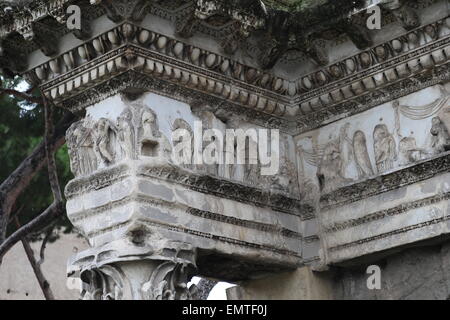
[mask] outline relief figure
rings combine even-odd
[[[94,139],[92,129],[91,127],[86,125],[90,120],[86,119],[73,124],[67,133],[68,139],[68,144],[71,162],[71,169],[75,176],[89,175],[97,169],[97,158],[94,149]]]
[[[323,192],[327,192],[339,187],[345,179],[342,175],[342,171],[341,169],[343,166],[339,141],[335,140],[328,143],[325,147],[323,151],[323,155],[318,165],[317,175],[319,182],[320,187]]]
[[[396,161],[398,156],[396,148],[396,144],[395,140],[393,136],[389,131],[385,124],[378,124],[375,128],[373,133],[374,143],[374,147],[376,166],[379,173],[392,169],[394,165],[394,161]]]
[[[113,124],[106,118],[102,118],[98,120],[95,126],[97,139],[96,140],[96,149],[98,156],[104,164],[108,165],[114,162],[114,158],[113,153],[111,150],[112,135],[116,130]]]
[[[450,135],[446,126],[439,117],[434,117],[432,120],[432,127],[430,131],[432,138],[432,142],[431,146],[435,154],[439,154],[450,150]]]
[[[359,179],[366,178],[374,175],[374,173],[368,152],[365,134],[359,130],[354,133],[353,140],[353,146],[354,156],[357,168],[358,174]]]
[[[400,141],[399,145],[400,159],[401,165],[405,165],[419,161],[423,159],[427,154],[427,152],[422,148],[417,147],[416,140],[415,138],[411,137],[405,137]]]
[[[117,132],[118,140],[122,156],[122,158],[127,159],[131,159],[135,158],[134,153],[134,132],[132,122],[132,112],[128,109],[123,112],[117,119]]]
[[[141,118],[141,132],[140,143],[139,141],[141,155],[146,156],[155,157],[159,155],[160,151],[160,147],[159,140],[160,136],[159,131],[157,128],[156,119],[156,115],[149,109],[145,108],[142,113]]]

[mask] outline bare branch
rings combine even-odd
[[[19,241],[31,233],[40,231],[44,228],[56,218],[64,213],[64,207],[62,203],[58,203],[54,202],[42,213],[34,219],[28,223],[21,227],[5,240],[0,246],[0,262],[6,253]]]
[[[46,144],[43,140],[35,149],[16,169],[13,173],[6,178],[0,185],[0,242],[1,244],[6,235],[6,229],[9,221],[9,217],[13,206],[17,199],[28,186],[33,178],[47,162],[46,151]],[[50,141],[47,140],[47,146],[54,151],[58,150],[65,142],[65,133],[68,128],[75,120],[75,116],[70,113],[66,113],[62,120],[58,123]]]
[[[8,224],[12,223],[15,218],[18,217],[24,208],[25,206],[22,204],[20,208],[13,213],[10,217]]]
[[[43,100],[41,97],[33,96],[26,92],[22,92],[14,89],[2,88],[0,88],[0,95],[11,95],[16,97],[27,101],[33,103],[40,104],[44,101]]]
[[[29,261],[32,267],[46,300],[55,300],[54,296],[49,283],[46,279],[40,267],[36,261],[34,255],[34,253],[29,243],[26,239],[22,239],[22,243]]]
[[[49,283],[42,272],[40,265],[35,258],[34,252],[26,238],[22,238],[22,244],[24,248],[25,252],[35,274],[37,280],[40,286],[46,300],[55,300],[54,296]],[[20,223],[16,216],[15,220],[18,227],[20,227]]]
[[[53,114],[53,110],[48,104],[47,100],[44,95],[42,95],[44,104],[45,126],[45,145],[47,161],[48,171],[50,184],[55,201],[59,203],[63,201],[62,193],[59,182],[56,164],[54,152],[56,151],[51,147],[51,140],[54,133]]]
[[[50,238],[53,233],[56,222],[53,222],[49,227],[47,231],[46,232],[45,236],[41,245],[40,252],[40,258],[38,262],[37,263],[38,265],[42,265],[44,263],[45,259],[45,252],[46,246]]]

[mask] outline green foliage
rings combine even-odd
[[[0,181],[4,181],[17,167],[34,149],[43,139],[45,130],[43,108],[20,100],[12,96],[4,95],[0,97]],[[52,203],[53,198],[48,179],[47,167],[44,167],[33,179],[31,184],[27,189],[19,198],[13,210],[12,215],[18,212],[18,217],[21,224],[27,223],[46,209]],[[65,186],[72,177],[70,170],[67,149],[65,146],[56,153],[56,159],[61,186]],[[23,86],[22,80],[18,78],[13,80],[3,80],[3,87],[14,88],[19,84]],[[58,227],[63,229],[64,233],[71,231],[71,225],[65,217],[58,222]],[[16,230],[16,222],[9,224],[8,230],[8,234]],[[55,119],[58,119],[62,114],[58,110]],[[35,96],[40,93],[34,92]]]

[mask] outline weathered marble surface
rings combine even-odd
[[[68,215],[76,227],[88,238],[92,248],[74,257],[69,272],[80,273],[85,285],[83,297],[95,299],[129,298],[172,299],[195,298],[196,292],[185,287],[190,276],[198,274],[229,280],[256,278],[306,265],[321,271],[350,260],[362,263],[361,258],[448,234],[448,172],[450,168],[449,99],[450,22],[448,0],[400,1],[323,1],[318,7],[283,7],[280,12],[255,0],[245,9],[239,1],[199,0],[156,1],[134,0],[80,2],[83,28],[74,32],[67,28],[66,0],[29,1],[28,16],[17,6],[0,11],[1,67],[7,75],[20,74],[42,91],[51,104],[79,114],[82,119],[71,127],[67,136],[74,179],[66,188]],[[261,177],[259,167],[173,164],[171,133],[177,128],[192,130],[197,119],[208,129],[251,128],[280,129],[280,171],[274,177]],[[366,8],[377,3],[383,7],[382,30],[365,30]]]
[[[300,180],[303,191],[314,197],[320,189],[322,194],[318,200],[321,235],[325,264],[336,263],[448,233],[448,184],[447,163],[449,144],[450,113],[449,84],[431,87],[349,118],[342,120],[295,138],[298,147]],[[420,175],[419,165],[424,169]]]
[[[361,262],[351,266],[333,268],[326,272],[312,272],[307,268],[299,269],[295,272],[283,273],[259,280],[242,282],[237,286],[227,290],[227,295],[229,300],[252,299],[283,299],[322,300],[326,299],[341,300],[448,300],[450,296],[450,247],[449,243],[444,241],[441,245],[430,244],[414,248],[405,248],[400,252],[393,253],[385,258],[374,258],[369,262]],[[379,290],[369,290],[367,286],[367,280],[369,276],[366,272],[368,265],[376,265],[380,267],[381,273],[381,286]]]
[[[381,290],[367,290],[367,281],[366,266],[362,266],[358,269],[342,269],[338,271],[335,280],[335,285],[333,289],[336,299],[391,300],[448,300],[450,297],[450,266],[449,262],[450,256],[449,245],[447,241],[440,245],[433,245],[416,248],[407,249],[383,260],[372,263],[381,266]]]
[[[129,272],[123,262],[135,259],[146,264],[150,275],[154,261],[166,261],[180,264],[181,255],[166,254],[178,247],[192,255],[186,262],[201,275],[231,280],[253,277],[276,270],[291,269],[306,261],[317,259],[317,240],[311,213],[305,211],[299,204],[296,171],[284,172],[287,163],[294,161],[292,137],[284,135],[280,153],[287,155],[282,157],[280,175],[289,174],[290,179],[277,182],[277,188],[262,184],[256,180],[249,180],[245,169],[231,176],[225,176],[224,164],[211,171],[191,165],[179,166],[172,161],[174,142],[171,138],[174,127],[173,123],[182,118],[186,126],[194,125],[194,121],[212,121],[211,125],[216,128],[218,124],[226,125],[210,114],[192,112],[188,105],[153,94],[146,94],[134,101],[123,95],[117,95],[87,109],[86,117],[68,132],[69,148],[76,178],[66,186],[67,214],[74,225],[88,240],[93,249],[81,253],[71,261],[70,273],[81,273],[83,279],[90,284],[85,297],[104,298],[142,298],[137,288],[145,285],[142,281],[126,291],[122,280],[108,281],[103,287],[112,292],[100,296],[96,293],[97,275],[89,282],[87,278],[92,268],[101,270],[106,266],[114,266],[116,273]],[[154,150],[145,154],[142,141],[150,141]],[[87,158],[91,158],[92,163],[85,164]],[[74,134],[79,126],[81,133]],[[78,156],[82,161],[74,161]],[[260,180],[264,176],[254,176]]]

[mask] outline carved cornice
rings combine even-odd
[[[450,220],[450,215],[445,215],[445,216],[435,219],[413,225],[408,226],[404,228],[399,229],[384,233],[374,236],[361,239],[356,241],[343,244],[331,247],[328,249],[330,252],[334,252],[342,250],[367,243],[386,238],[392,236],[400,234],[430,226]]]
[[[175,182],[193,190],[203,193],[215,195],[220,197],[254,205],[260,207],[269,207],[276,211],[282,212],[298,216],[305,220],[313,218],[315,209],[311,206],[303,204],[301,201],[281,192],[269,191],[229,180],[217,178],[213,176],[193,174],[185,170],[172,167],[147,167],[143,166],[138,170],[138,174],[144,177],[150,177]]]
[[[419,28],[383,44],[377,46],[305,76],[298,80],[297,84],[299,95],[294,98],[299,107],[298,124],[300,132],[308,131],[321,126],[330,118],[336,119],[337,116],[359,113],[379,104],[392,100],[423,88],[449,79],[448,62],[450,58],[450,17]],[[426,43],[422,45],[418,43],[426,39]]]
[[[155,167],[143,165],[139,167],[136,174],[143,177],[149,177],[177,184],[182,185],[192,190],[207,194],[215,195],[220,197],[254,205],[261,207],[267,207],[277,211],[298,216],[305,220],[313,218],[315,210],[312,206],[302,203],[301,201],[281,192],[265,190],[248,185],[208,175],[201,175],[172,165],[168,165]],[[119,164],[106,169],[100,170],[90,176],[77,178],[71,181],[66,187],[65,194],[68,199],[70,199],[93,190],[99,190],[113,183],[127,178],[131,173],[131,168],[125,164]]]
[[[411,166],[392,172],[381,175],[355,184],[349,185],[327,194],[321,196],[320,201],[320,207],[321,211],[326,211],[364,199],[373,196],[390,191],[425,180],[446,172],[450,171],[450,152],[447,152],[445,155],[433,158],[433,159],[420,162]]]
[[[70,217],[72,223],[76,223],[85,219],[94,217],[103,213],[108,212],[115,208],[123,207],[131,203],[137,203],[146,205],[150,205],[154,207],[163,207],[169,209],[177,208],[187,213],[187,214],[209,220],[221,222],[232,225],[256,230],[273,234],[279,234],[284,237],[296,239],[304,239],[300,233],[281,227],[281,226],[243,219],[207,211],[197,209],[192,207],[188,207],[159,199],[157,199],[147,195],[140,195],[127,197],[120,200],[114,201],[105,205],[91,209],[78,212],[71,212]],[[93,236],[90,234],[86,236]]]
[[[380,105],[400,98],[429,87],[439,84],[446,84],[450,79],[450,72],[449,63],[438,66],[429,72],[418,74],[379,88],[375,91],[368,91],[349,100],[345,99],[343,103],[334,105],[330,107],[323,108],[311,114],[305,116],[299,121],[297,133],[301,134],[321,127],[325,124],[329,123],[329,119],[336,121],[365,111]]]
[[[230,57],[212,52],[143,28],[132,23],[142,20],[144,14],[151,13],[179,24],[193,15],[193,11],[202,12],[197,6],[206,5],[207,1],[203,4],[183,1],[171,3],[153,3],[136,0],[124,7],[121,0],[108,9],[106,0],[101,6],[91,6],[96,13],[90,18],[107,13],[119,23],[117,27],[92,39],[25,74],[26,79],[42,86],[47,95],[60,104],[66,104],[73,110],[80,110],[88,104],[104,97],[106,82],[130,70],[138,71],[159,84],[152,86],[181,101],[209,100],[222,107],[229,106],[239,114],[249,115],[249,119],[257,124],[273,127],[280,127],[283,131],[296,134],[308,131],[345,115],[359,113],[378,104],[391,100],[436,83],[448,80],[449,38],[450,18],[445,19],[411,30],[400,36],[303,76],[293,81],[281,78],[268,71],[242,64]],[[40,24],[44,15],[55,18],[61,10],[56,10],[58,2],[60,9],[71,2],[66,0],[58,0],[32,14],[21,26],[15,25],[5,32],[19,31],[25,35],[33,31],[33,26]],[[226,40],[226,34],[237,34],[231,30],[237,22],[232,13],[229,20],[214,29],[210,24],[206,29],[207,21],[195,22],[196,30],[209,30],[209,36]],[[5,39],[5,54],[0,60],[5,67],[23,71],[25,66],[19,55],[15,55],[10,44],[11,39]],[[314,40],[307,38],[302,44],[313,56],[315,51]],[[110,94],[122,90],[124,86],[112,87],[120,82],[110,82]],[[96,99],[95,90],[103,92]],[[76,99],[80,100],[79,105],[75,105]],[[36,40],[48,38],[40,36]],[[400,8],[387,8],[394,11]],[[135,11],[140,13],[135,17]]]
[[[27,78],[39,83],[49,97],[74,111],[80,110],[99,99],[104,98],[104,94],[95,99],[95,90],[89,91],[90,99],[84,99],[80,94],[128,71],[133,70],[146,75],[151,79],[157,79],[171,84],[158,86],[165,94],[190,103],[197,99],[214,101],[214,105],[227,105],[243,106],[251,110],[235,110],[260,115],[249,119],[258,119],[260,124],[279,126],[286,132],[295,133],[304,132],[321,126],[330,118],[362,112],[374,106],[449,79],[448,63],[450,37],[438,38],[446,21],[441,21],[414,30],[405,35],[337,63],[302,78],[297,82],[291,82],[254,68],[174,39],[125,23],[82,46],[74,49],[28,73]],[[117,87],[109,83],[110,95],[120,91],[124,86]],[[432,40],[420,47],[415,42],[426,37]],[[297,113],[296,125],[292,120]],[[149,88],[152,81],[148,80]],[[72,104],[79,100],[78,105]]]
[[[360,218],[352,219],[344,222],[338,223],[333,224],[328,226],[324,226],[322,230],[326,233],[333,233],[351,228],[376,221],[388,217],[404,214],[412,210],[425,207],[434,204],[444,201],[450,200],[450,192],[445,192],[447,193],[439,194],[422,199],[402,204],[398,206],[391,208],[374,212],[366,215]]]
[[[295,133],[293,122],[283,118],[276,117],[254,109],[248,108],[243,108],[237,101],[227,101],[219,97],[200,91],[195,90],[188,86],[180,86],[163,79],[155,78],[151,75],[140,72],[129,70],[117,75],[111,79],[100,82],[95,86],[87,90],[83,91],[60,103],[61,106],[77,113],[82,112],[84,108],[96,103],[121,92],[126,92],[130,89],[145,92],[153,92],[157,94],[169,97],[188,104],[192,106],[208,106],[210,111],[220,117],[224,116],[226,118],[232,114],[239,115],[241,119],[246,120],[257,125],[268,128],[280,129],[282,132],[291,133]]]
[[[290,102],[281,94],[288,82],[280,78],[243,65],[235,61],[150,31],[126,23],[65,54],[38,67],[27,74],[27,78],[39,84],[43,89],[45,94],[56,103],[60,103],[64,105],[64,101],[77,95],[81,92],[94,87],[98,84],[130,70],[137,71],[146,75],[172,83],[183,88],[187,87],[195,91],[203,92],[230,103],[242,105],[276,117],[288,116],[289,112],[285,105]],[[72,107],[72,112],[83,107]]]
[[[13,32],[17,32],[21,34],[27,33],[31,31],[33,23],[47,17],[52,17],[62,22],[62,17],[65,16],[64,7],[74,0],[52,0],[50,1],[34,1],[34,3],[26,5],[20,4],[11,4],[10,10],[4,10],[7,8],[2,8],[3,10],[1,19],[3,20],[0,26],[0,38],[3,38]]]

